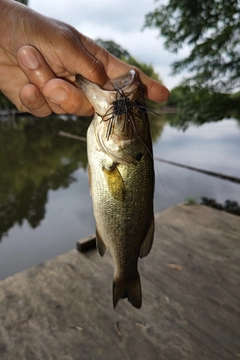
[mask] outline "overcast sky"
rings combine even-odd
[[[138,0],[137,2],[128,0],[53,0],[29,0],[29,6],[33,9],[43,14],[63,21],[75,27],[79,31],[93,39],[101,38],[103,40],[112,40],[123,47],[124,49],[128,50],[131,55],[141,62],[152,64],[155,70],[160,76],[166,86],[170,89],[179,84],[184,74],[172,77],[170,66],[172,62],[182,57],[187,52],[183,50],[179,55],[172,54],[163,48],[163,39],[159,38],[156,30],[147,30],[141,31],[144,21],[144,15],[153,10],[156,6],[155,0]]]

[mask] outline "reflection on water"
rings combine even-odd
[[[86,131],[91,119],[81,119],[64,121],[52,117],[47,119],[37,119],[30,118],[19,120],[16,129],[5,123],[0,123],[0,240],[0,279],[50,258],[73,248],[77,240],[94,232],[94,222],[86,172],[87,163],[86,148],[85,142],[58,136],[59,131],[65,131],[82,136],[86,136]],[[199,128],[191,127],[185,132],[180,131],[167,125],[172,116],[151,116],[151,126],[153,135],[155,156],[178,162],[235,176],[240,176],[240,171],[238,155],[240,148],[240,131],[236,121],[230,120],[212,124],[207,124]],[[160,211],[187,198],[206,196],[223,202],[227,199],[240,200],[240,186],[222,180],[161,163],[156,163],[156,178],[155,211]]]
[[[49,119],[34,120],[29,118],[24,121],[19,121],[15,130],[7,124],[1,128],[0,135],[0,144],[1,148],[0,165],[1,172],[0,183],[0,240],[5,233],[17,223],[21,226],[25,218],[32,228],[36,228],[45,217],[45,206],[48,200],[48,194],[49,190],[56,190],[61,187],[66,188],[75,180],[71,173],[80,167],[86,169],[87,164],[86,147],[86,143],[69,140],[58,136],[58,131],[65,128],[78,134],[86,136],[86,130],[89,124],[89,119],[84,119],[84,121],[70,121],[67,123],[55,118]]]

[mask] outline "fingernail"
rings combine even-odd
[[[48,98],[51,101],[56,102],[60,102],[64,100],[65,100],[66,96],[66,93],[64,89],[60,88],[59,88],[57,89],[56,89],[49,93]]]
[[[28,69],[31,70],[35,70],[38,68],[39,64],[39,60],[35,53],[34,54],[33,50],[23,49],[21,52],[20,57],[21,55],[21,61],[24,66]]]

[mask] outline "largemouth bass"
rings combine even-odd
[[[141,285],[138,270],[138,257],[142,258],[149,253],[152,246],[154,231],[153,197],[154,191],[154,168],[152,152],[152,144],[148,119],[144,99],[144,89],[135,71],[133,69],[125,75],[111,81],[112,90],[106,90],[77,75],[77,81],[95,109],[95,114],[87,133],[87,147],[89,167],[88,169],[89,175],[90,191],[92,198],[94,215],[96,223],[96,238],[98,251],[102,257],[109,247],[114,263],[113,296],[113,307],[117,305],[119,299],[127,298],[134,307],[140,308],[142,301]]]

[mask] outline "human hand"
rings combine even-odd
[[[43,16],[20,4],[7,1],[0,0],[0,7],[4,7],[0,14],[0,26],[3,30],[4,35],[0,40],[0,86],[2,91],[20,110],[29,112],[36,116],[44,117],[54,112],[58,114],[69,113],[79,115],[90,115],[93,109],[83,93],[76,85],[75,76],[79,73],[93,82],[103,85],[107,82],[108,78],[112,79],[129,71],[132,67],[111,55],[92,40],[77,32],[77,30],[66,24]],[[148,77],[137,69],[142,82],[146,86],[148,98],[154,101],[165,101],[170,93],[164,86]],[[6,29],[13,29],[10,33]]]

